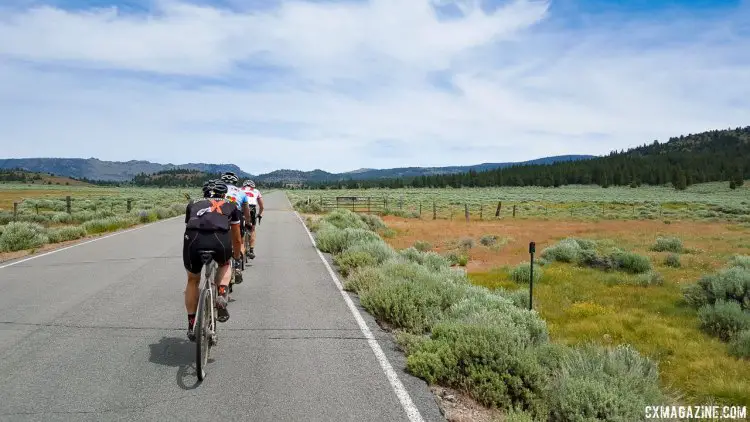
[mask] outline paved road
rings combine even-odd
[[[169,220],[0,269],[0,370],[3,386],[0,390],[0,420],[18,421],[85,420],[207,420],[215,415],[227,420],[260,421],[401,421],[410,420],[375,355],[283,193],[268,194],[267,208],[258,237],[257,258],[232,296],[230,321],[220,326],[220,344],[214,351],[205,382],[198,384],[194,367],[194,345],[185,338],[186,317],[183,304],[184,272],[181,261],[182,219]],[[402,372],[403,358],[368,314],[363,317],[424,420],[443,420],[425,383]]]

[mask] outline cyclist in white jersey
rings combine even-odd
[[[232,172],[226,172],[221,176],[221,180],[227,184],[228,191],[225,197],[227,200],[235,204],[242,213],[243,221],[240,222],[241,234],[244,238],[244,232],[249,225],[251,214],[250,215],[249,199],[245,194],[243,190],[236,186],[240,179]],[[242,283],[242,272],[236,267],[235,276],[237,284]],[[242,253],[245,254],[244,241],[242,245]],[[236,266],[239,267],[240,262],[236,262]]]
[[[264,209],[264,205],[261,192],[256,188],[255,183],[251,180],[246,180],[243,184],[243,190],[249,200],[251,218],[250,233],[250,244],[249,249],[247,252],[249,258],[254,260],[255,256],[254,249],[255,245],[257,224],[261,220]]]

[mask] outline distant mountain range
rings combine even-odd
[[[208,173],[219,173],[227,171],[232,171],[243,177],[249,177],[249,174],[241,170],[238,166],[231,164],[218,164],[192,163],[177,165],[152,163],[148,161],[138,161],[134,160],[123,162],[104,161],[94,158],[85,159],[75,158],[26,158],[22,159],[0,159],[0,169],[13,169],[18,168],[32,172],[47,173],[79,179],[126,182],[131,180],[140,173],[151,174],[166,170],[181,168],[201,171]]]
[[[137,174],[152,174],[162,171],[181,168],[200,171],[209,174],[214,174],[230,171],[237,173],[241,178],[254,178],[257,182],[278,183],[329,182],[352,179],[365,180],[380,179],[462,173],[470,171],[482,171],[508,167],[515,165],[536,164],[550,164],[559,162],[583,160],[596,157],[591,155],[561,155],[522,162],[488,163],[466,166],[430,167],[411,167],[387,169],[361,169],[343,173],[331,173],[318,169],[308,172],[286,169],[277,170],[266,174],[252,175],[233,164],[209,164],[205,163],[171,164],[163,164],[133,160],[125,162],[104,161],[94,158],[85,159],[77,158],[44,158],[0,159],[0,169],[13,169],[17,168],[33,172],[51,173],[60,176],[72,177],[78,179],[125,182],[132,180]]]

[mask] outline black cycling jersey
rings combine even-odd
[[[188,204],[185,216],[186,230],[215,231],[229,231],[231,224],[239,224],[241,219],[241,215],[239,210],[236,205],[224,199],[212,199],[208,198]]]

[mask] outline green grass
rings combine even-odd
[[[545,266],[544,282],[534,286],[534,307],[547,322],[552,340],[557,343],[571,345],[592,342],[603,345],[631,344],[643,354],[659,364],[660,382],[667,391],[676,390],[684,396],[683,404],[709,403],[714,400],[727,405],[750,405],[750,363],[737,359],[729,354],[729,345],[701,330],[697,309],[682,304],[682,285],[676,273],[663,277],[663,284],[650,286],[646,289],[638,285],[639,276],[625,273],[606,273],[599,270],[558,262]],[[492,289],[515,290],[528,294],[528,288],[518,286],[506,271],[497,270],[469,275],[472,283]],[[734,345],[740,354],[745,343]],[[614,275],[617,281],[607,280]]]
[[[37,248],[48,243],[55,243],[78,239],[89,235],[118,230],[138,224],[151,222],[184,214],[186,201],[185,192],[195,198],[199,196],[194,191],[183,189],[131,188],[119,188],[84,186],[61,186],[2,184],[0,188],[0,203],[11,203],[10,211],[0,209],[0,232],[6,233],[0,244],[0,251],[13,251]],[[22,228],[13,228],[12,202],[19,202],[18,212],[15,218],[18,222],[28,224]],[[67,212],[66,196],[71,196],[71,213]],[[128,199],[131,204],[131,212],[127,210]]]
[[[333,253],[335,262],[346,275],[345,288],[358,294],[362,305],[381,322],[396,330],[397,341],[407,354],[407,371],[430,382],[466,391],[481,404],[511,411],[518,419],[565,420],[583,420],[598,415],[614,420],[632,420],[642,416],[643,406],[655,402],[664,402],[665,398],[658,384],[658,370],[652,360],[628,346],[609,348],[597,346],[575,347],[550,343],[548,325],[537,313],[526,309],[528,303],[524,293],[497,289],[493,291],[471,284],[465,274],[449,267],[450,261],[433,252],[424,252],[412,247],[396,252],[387,252],[388,246],[376,234],[366,235],[352,212],[339,212],[317,223],[315,233],[320,247]],[[364,248],[372,248],[372,253],[364,253]]]
[[[748,188],[730,190],[727,183],[708,183],[689,186],[687,190],[679,192],[669,186],[653,187],[644,186],[634,189],[628,187],[566,186],[555,188],[521,187],[441,189],[363,189],[286,190],[293,204],[308,198],[319,205],[321,198],[335,201],[336,196],[353,196],[379,198],[388,202],[388,214],[431,219],[433,202],[437,211],[437,217],[443,219],[464,219],[464,206],[468,204],[471,220],[494,219],[498,202],[502,202],[500,218],[513,218],[513,207],[516,206],[516,218],[615,219],[649,219],[673,222],[685,219],[701,220],[714,219],[744,222],[750,222],[750,213],[745,203]],[[420,203],[423,212],[419,216]]]

